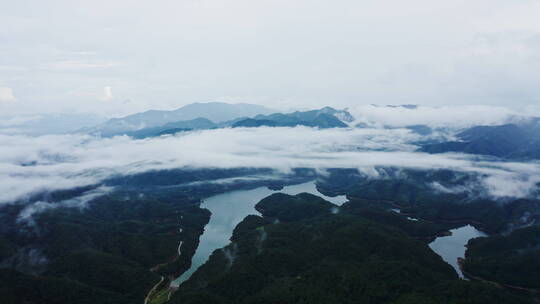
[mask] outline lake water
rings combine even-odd
[[[460,277],[464,278],[463,274],[458,266],[457,259],[465,257],[466,245],[470,239],[487,235],[470,225],[468,225],[456,229],[450,230],[453,234],[450,236],[437,237],[429,246],[431,249],[442,257],[444,261],[454,267]]]
[[[230,238],[235,227],[248,215],[259,215],[254,207],[262,199],[274,193],[280,192],[293,195],[305,192],[317,195],[339,206],[347,201],[346,196],[329,197],[321,194],[316,188],[314,181],[306,183],[285,187],[281,190],[276,191],[263,187],[250,190],[243,190],[233,191],[213,196],[202,201],[201,208],[209,209],[212,214],[203,234],[200,239],[200,243],[192,260],[192,266],[170,285],[176,287],[188,279],[200,266],[206,262],[213,251],[224,247],[230,243]],[[441,256],[443,260],[453,266],[462,279],[463,275],[457,264],[457,258],[464,257],[468,240],[486,235],[472,226],[468,225],[452,230],[452,236],[439,237],[428,245],[435,252]],[[396,208],[395,212],[400,212]]]
[[[266,187],[261,187],[250,190],[241,190],[228,192],[207,198],[201,204],[201,208],[207,208],[212,214],[210,220],[206,227],[204,232],[200,239],[200,243],[192,260],[192,266],[183,274],[170,285],[176,287],[191,277],[191,276],[200,266],[206,262],[213,251],[219,248],[224,247],[230,243],[230,238],[235,227],[248,215],[259,215],[254,207],[262,199],[274,193],[279,192],[294,195],[305,192],[317,195],[337,205],[340,205],[347,201],[346,196],[329,197],[322,194],[316,189],[315,181],[285,187],[281,190],[277,191],[271,190]]]

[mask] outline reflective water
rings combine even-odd
[[[262,187],[250,190],[241,190],[229,192],[210,197],[202,201],[201,208],[209,209],[212,214],[203,234],[200,239],[200,243],[192,260],[192,267],[170,285],[174,286],[178,286],[189,278],[200,266],[206,262],[213,251],[229,244],[229,240],[235,227],[239,223],[248,215],[257,215],[259,214],[254,207],[260,200],[274,193],[280,192],[293,195],[305,192],[317,195],[337,205],[343,204],[346,200],[346,196],[328,197],[322,194],[316,189],[315,182],[312,181],[307,183],[285,187],[281,190],[275,191]]]
[[[442,257],[444,261],[450,264],[457,272],[460,277],[464,278],[456,259],[465,257],[466,245],[470,239],[483,236],[486,236],[486,234],[469,225],[455,229],[451,230],[452,234],[451,236],[447,236],[439,237],[428,245],[431,249]]]

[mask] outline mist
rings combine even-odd
[[[17,135],[0,135],[0,144],[4,147],[0,153],[0,203],[5,204],[24,200],[36,193],[98,184],[110,177],[127,176],[155,170],[181,169],[190,170],[205,168],[269,168],[285,174],[295,168],[313,168],[322,171],[329,168],[355,168],[372,178],[379,178],[376,168],[385,167],[426,170],[448,169],[477,175],[481,177],[481,187],[492,197],[526,197],[532,194],[540,180],[540,163],[504,162],[471,155],[451,153],[445,154],[430,154],[415,152],[418,147],[413,144],[423,137],[405,129],[317,129],[304,127],[284,128],[262,128],[231,128],[181,133],[176,135],[138,140],[125,136],[102,138],[85,135],[51,135],[34,137]]]
[[[522,121],[533,115],[530,111],[511,109],[507,107],[501,106],[469,105],[447,105],[441,106],[415,105],[395,106],[389,105],[385,106],[381,106],[366,104],[360,105],[353,105],[347,108],[348,110],[355,118],[354,124],[361,123],[371,126],[378,127],[382,126],[395,127],[403,127],[415,125],[425,125],[435,128],[447,128],[456,130],[477,125],[499,125],[507,123]]]

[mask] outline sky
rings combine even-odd
[[[206,0],[136,1],[0,0],[0,114],[9,115],[48,113],[92,113],[109,116],[119,116],[150,109],[174,109],[189,103],[205,101],[244,102],[265,105],[280,109],[331,106],[339,108],[369,104],[419,104],[433,106],[456,105],[482,105],[506,107],[530,113],[539,113],[540,91],[540,1],[527,0],[377,1],[327,0]]]

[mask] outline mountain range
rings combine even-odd
[[[125,135],[138,139],[153,137],[195,130],[203,130],[224,128],[287,127],[304,126],[323,129],[330,128],[345,128],[354,126],[356,128],[370,128],[373,127],[355,119],[346,109],[340,110],[328,107],[315,110],[299,111],[288,113],[283,113],[262,106],[250,104],[231,104],[219,102],[189,104],[173,111],[164,111],[152,110],[119,118],[114,118],[93,127],[82,129],[78,132],[96,134],[105,137]],[[426,138],[419,142],[419,151],[430,153],[441,153],[454,152],[490,156],[506,159],[540,159],[540,118],[532,118],[508,124],[484,126],[475,126],[459,130],[448,128],[438,128],[422,124],[401,127]],[[387,106],[388,107],[402,107],[413,111],[418,107],[413,105]],[[446,136],[431,136],[436,133],[446,134]],[[397,127],[383,127],[392,129]],[[449,140],[444,138],[454,138]]]
[[[154,304],[355,303],[408,304],[414,303],[473,304],[496,303],[539,303],[540,285],[540,184],[529,184],[527,195],[494,197],[484,184],[486,176],[465,166],[446,169],[409,168],[392,165],[374,167],[369,173],[354,167],[364,160],[360,158],[350,167],[326,168],[294,167],[283,173],[265,162],[263,168],[251,168],[247,162],[231,168],[186,166],[160,167],[138,171],[138,160],[129,159],[135,169],[112,175],[94,184],[55,190],[43,188],[16,201],[0,204],[0,297],[2,304],[78,304],[101,303],[121,304],[144,303]],[[260,106],[208,103],[189,105],[173,111],[151,111],[113,119],[79,132],[108,136],[120,135],[140,139],[195,130],[230,128],[228,134],[257,133],[235,128],[279,127],[346,128],[327,133],[350,133],[351,152],[362,145],[361,133],[392,135],[381,141],[388,142],[402,136],[413,139],[405,154],[413,156],[410,146],[427,153],[457,152],[498,157],[481,168],[495,167],[502,160],[540,157],[540,119],[530,119],[508,124],[469,127],[459,130],[424,124],[397,126],[363,124],[347,111],[326,107],[322,109],[281,113]],[[35,169],[41,181],[45,169],[77,166],[77,158],[67,159],[68,153],[43,157],[47,162],[33,162],[18,149],[8,155],[16,160],[1,168],[17,168],[5,176],[7,185]],[[437,251],[430,245],[453,235],[469,240],[468,244],[450,244],[449,249]],[[150,152],[169,148],[177,137],[168,141],[119,139],[134,145],[163,144]],[[534,180],[537,176],[526,172],[536,164],[523,162],[518,182],[524,177]],[[225,243],[212,244],[205,263],[193,268],[208,246],[219,238]],[[272,132],[277,137],[292,131],[311,133],[307,128],[284,128]],[[256,142],[250,140],[233,155],[243,157]],[[483,234],[460,235],[459,229],[470,227]],[[115,154],[106,154],[98,164],[113,164]],[[461,251],[458,268],[456,256],[445,260],[445,252]],[[158,162],[165,159],[159,152],[147,160]],[[174,283],[187,272],[189,277],[178,285]],[[502,184],[511,182],[504,168]],[[246,217],[243,213],[251,202],[253,209]],[[208,208],[211,200],[223,208]],[[286,143],[299,143],[301,134]],[[112,139],[102,141],[110,151]],[[293,187],[299,189],[294,195],[286,192]],[[189,149],[189,142],[175,147]],[[321,196],[309,193],[312,186]],[[204,152],[196,156],[207,162]],[[92,170],[85,170],[84,176],[92,176]],[[414,157],[427,157],[425,153],[416,153]],[[320,142],[327,143],[329,137],[321,137]],[[402,107],[415,112],[413,105]],[[303,151],[293,156],[303,158]],[[468,280],[458,278],[461,272]]]
[[[114,118],[107,121],[94,127],[81,130],[80,131],[87,133],[99,134],[105,137],[127,134],[129,132],[135,132],[143,129],[159,127],[169,123],[176,123],[182,121],[191,121],[200,118],[204,118],[216,123],[232,120],[239,117],[249,117],[261,114],[270,114],[276,111],[259,105],[239,103],[241,104],[231,104],[219,102],[210,102],[208,103],[197,103],[189,104],[178,109],[170,111],[158,110],[151,110],[144,112],[135,114],[120,118]],[[189,125],[188,122],[183,125]],[[194,125],[198,125],[196,121]]]
[[[345,122],[352,122],[354,119],[351,114],[344,110],[337,110],[330,107],[325,107],[319,110],[303,111],[304,112],[298,111],[288,114],[276,113],[269,115],[258,115],[253,118],[250,118],[238,121],[233,124],[233,127],[258,127],[262,126],[277,127],[292,127],[301,125],[303,126],[323,128],[333,128],[337,127],[341,128],[349,126]]]
[[[322,128],[348,127],[348,123],[354,120],[353,116],[345,110],[337,110],[330,107],[325,107],[319,110],[299,111],[285,114],[261,106],[248,104],[231,104],[216,102],[209,103],[198,103],[187,105],[174,111],[159,111],[153,110],[120,118],[114,118],[94,127],[80,130],[80,132],[95,134],[106,137],[125,135],[138,139],[193,130],[201,130],[228,127],[259,127],[263,126],[274,127],[285,127],[304,126]]]
[[[421,149],[421,151],[432,153],[456,152],[492,156],[508,159],[536,159],[540,157],[540,119],[532,119],[525,122],[492,126],[477,126],[464,130],[456,135],[456,140],[424,145]]]

